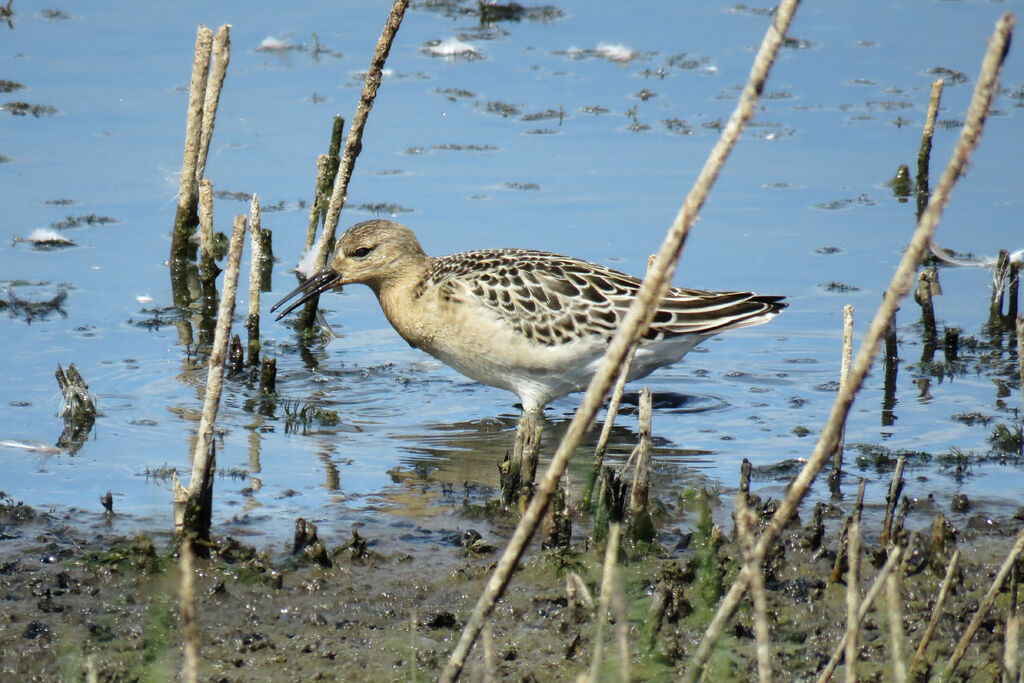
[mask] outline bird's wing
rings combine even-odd
[[[639,288],[640,282],[637,278],[606,267],[565,256],[528,250],[485,250],[459,253],[437,259],[423,282],[438,288],[444,296],[454,300],[470,297],[521,334],[543,345],[554,346],[593,336],[609,339],[623,319]],[[758,296],[748,292],[713,292],[672,288],[659,306],[645,339],[654,340],[682,335],[711,335],[729,328],[759,323],[785,306],[780,297]]]

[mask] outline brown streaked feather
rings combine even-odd
[[[528,250],[501,249],[465,252],[437,258],[416,289],[417,295],[436,286],[448,299],[460,299],[468,293],[482,306],[522,335],[543,346],[554,346],[592,336],[609,339],[623,319],[640,286],[640,279],[606,267],[551,253]],[[786,306],[781,297],[756,295],[750,292],[715,292],[673,287],[659,306],[645,340],[652,341],[686,335],[708,336],[779,311]]]

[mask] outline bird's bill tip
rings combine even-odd
[[[279,321],[295,309],[316,296],[335,287],[338,283],[340,276],[332,270],[328,268],[316,273],[288,293],[269,309],[272,313],[298,294],[303,295],[290,304],[274,318]]]

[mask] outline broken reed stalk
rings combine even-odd
[[[213,39],[210,60],[210,65],[206,81],[201,124],[200,144],[198,152],[196,173],[198,178],[204,177],[210,142],[212,135],[221,92],[230,56],[230,25],[225,24],[218,29]]]
[[[245,323],[245,328],[247,332],[247,366],[256,367],[260,365],[260,288],[263,257],[262,249],[263,245],[260,210],[258,198],[254,192],[251,202],[248,228],[250,235],[250,247],[251,257],[248,288],[248,313]]]
[[[591,423],[630,349],[635,346],[652,319],[657,305],[665,296],[681,250],[703,204],[729,153],[738,140],[746,122],[753,116],[758,98],[797,7],[799,0],[783,0],[777,9],[756,56],[750,74],[734,110],[671,226],[629,309],[612,339],[536,491],[465,626],[440,679],[447,682],[458,677],[483,622],[506,587],[513,571],[535,531],[575,448]]]
[[[603,425],[595,450],[594,461],[590,476],[582,496],[582,510],[590,511],[593,492],[602,466],[612,428],[621,403],[621,399],[628,376],[629,369],[636,351],[636,346],[630,348],[626,358],[623,363],[610,397]]]
[[[903,474],[905,467],[906,455],[901,455],[897,461],[886,497],[886,505],[881,538],[881,543],[882,547],[887,547],[891,541],[895,530],[893,524],[897,505],[904,485]]]
[[[900,302],[910,290],[916,268],[929,243],[956,181],[964,173],[971,153],[979,142],[982,128],[998,85],[998,78],[1015,21],[1012,13],[1005,13],[998,21],[985,55],[960,138],[895,272],[883,300],[872,321],[855,358],[851,371],[849,385],[838,392],[828,419],[809,458],[790,486],[789,491],[759,539],[756,551],[763,557],[768,548],[774,543],[790,520],[822,467],[832,453],[854,396],[860,388],[872,364],[886,330]],[[750,581],[749,571],[741,569],[691,658],[684,680],[693,681],[707,661],[714,643],[737,606]]]
[[[174,491],[176,525],[188,540],[209,541],[212,511],[212,492],[215,463],[213,452],[213,428],[219,406],[228,346],[234,309],[240,261],[246,226],[246,217],[238,214],[235,218],[224,274],[223,287],[219,308],[214,340],[208,363],[208,373],[204,402],[193,457],[193,468],[187,491],[175,480]],[[179,521],[177,509],[180,505],[182,514]]]
[[[925,344],[934,346],[937,338],[937,331],[933,301],[933,296],[941,295],[941,287],[938,280],[938,271],[933,265],[922,270],[918,275],[918,285],[914,296],[921,309],[923,332]]]
[[[186,131],[182,167],[172,241],[171,260],[187,258],[189,239],[198,221],[196,202],[198,176],[197,172],[199,152],[201,141],[203,106],[213,39],[213,33],[201,24],[197,31],[186,119]]]
[[[194,585],[193,555],[190,543],[183,543],[180,549],[179,556],[179,610],[182,622],[184,659],[181,675],[182,680],[186,683],[196,683],[198,675],[199,655],[199,649],[196,620],[197,616]]]
[[[852,349],[853,305],[846,304],[843,310],[843,327],[841,361],[840,378],[840,388],[848,383]],[[833,466],[829,481],[831,490],[837,495],[840,489],[845,438],[845,422],[843,423],[833,458]]]
[[[594,638],[593,658],[591,664],[590,681],[597,681],[601,679],[600,675],[601,663],[603,658],[604,628],[609,619],[608,611],[615,579],[621,533],[621,522],[613,521],[609,523],[603,567],[602,578],[596,618],[596,632]],[[621,680],[629,681],[628,675]]]
[[[648,501],[651,469],[650,464],[652,452],[652,395],[649,387],[643,387],[640,393],[639,408],[639,440],[624,468],[628,468],[629,462],[635,459],[635,466],[633,474],[629,509],[628,514],[631,521],[646,513]]]
[[[886,579],[897,566],[904,550],[898,546],[893,546],[890,550],[886,561],[874,582],[860,602],[857,617],[858,623],[863,621],[885,583]],[[839,662],[843,659],[847,643],[847,633],[844,634],[834,649],[831,657],[825,668],[816,681],[822,683],[828,682]]]
[[[393,4],[375,48],[360,96],[359,103],[352,121],[326,213],[315,262],[314,273],[326,267],[334,246],[336,230],[341,210],[347,197],[347,189],[357,157],[361,150],[363,133],[368,116],[372,108],[377,91],[381,84],[383,69],[393,41],[410,0],[394,0]],[[319,296],[315,296],[306,303],[302,319],[304,323],[311,322],[315,316]]]
[[[933,134],[943,87],[943,79],[937,79],[932,82],[925,122],[922,133],[922,138],[917,160],[916,193],[916,214],[918,221],[927,204],[929,193],[929,168]]]
[[[860,524],[866,480],[861,478],[859,486],[857,500],[852,513],[848,536],[846,592],[847,620],[845,655],[845,680],[849,683],[857,683],[856,669],[859,646],[859,629],[860,577],[861,545]]]
[[[767,602],[765,593],[761,558],[754,554],[754,539],[750,527],[756,523],[756,517],[750,510],[747,503],[747,493],[741,492],[734,497],[735,515],[735,526],[738,538],[744,557],[744,562],[750,566],[751,582],[750,588],[754,612],[754,620],[758,669],[758,678],[761,683],[768,683],[771,679],[770,630],[767,618]]]
[[[1024,530],[1018,534],[1014,545],[998,571],[996,576],[977,610],[974,614],[964,633],[947,663],[944,671],[941,676],[941,680],[950,680],[958,665],[966,652],[967,648],[985,617],[995,601],[996,597],[1018,558],[1024,550]]]
[[[893,680],[897,683],[903,683],[906,679],[906,673],[903,650],[903,638],[902,615],[900,607],[901,599],[896,573],[890,573],[886,580],[887,602],[891,643],[891,657],[893,669]]]
[[[309,215],[303,250],[304,257],[316,240],[316,232],[320,219],[322,203],[321,189],[327,186],[329,161],[328,155],[321,154],[317,157],[316,164],[317,173],[315,182],[314,197],[310,207]]]

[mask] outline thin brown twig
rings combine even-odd
[[[995,600],[998,593],[1018,558],[1024,549],[1024,530],[1018,534],[1015,544],[1001,566],[996,576],[951,656],[942,675],[942,680],[949,680],[966,652],[967,648]]]
[[[341,210],[347,198],[347,188],[358,156],[361,150],[363,133],[378,90],[382,81],[383,68],[410,0],[394,0],[371,59],[355,114],[353,118],[324,220],[317,253],[314,272],[323,269],[327,264],[334,246],[335,236]],[[314,310],[318,303],[318,297],[313,297],[306,305],[307,309]],[[313,316],[304,314],[304,319],[312,320]]]
[[[872,364],[886,330],[900,302],[910,290],[915,270],[933,234],[956,181],[964,172],[971,153],[978,144],[982,127],[998,85],[998,75],[1009,44],[1009,36],[1014,22],[1012,14],[1006,13],[997,24],[983,62],[982,72],[977,82],[960,139],[894,274],[882,303],[872,321],[859,349],[852,368],[849,385],[838,393],[825,426],[810,457],[795,479],[768,526],[759,538],[757,552],[763,554],[774,543],[790,520],[822,467],[832,453],[840,430],[855,396]],[[748,586],[749,573],[743,568],[732,584],[693,655],[683,680],[692,681],[709,657],[711,649]]]
[[[752,117],[759,94],[797,6],[797,0],[786,0],[780,4],[756,57],[751,73],[736,108],[671,226],[652,266],[645,277],[634,301],[615,334],[526,512],[523,516],[479,599],[441,676],[441,681],[452,681],[460,674],[469,651],[478,636],[480,627],[502,593],[535,530],[576,446],[593,419],[630,349],[650,323],[656,303],[663,299],[680,252],[709,190],[747,121]]]

